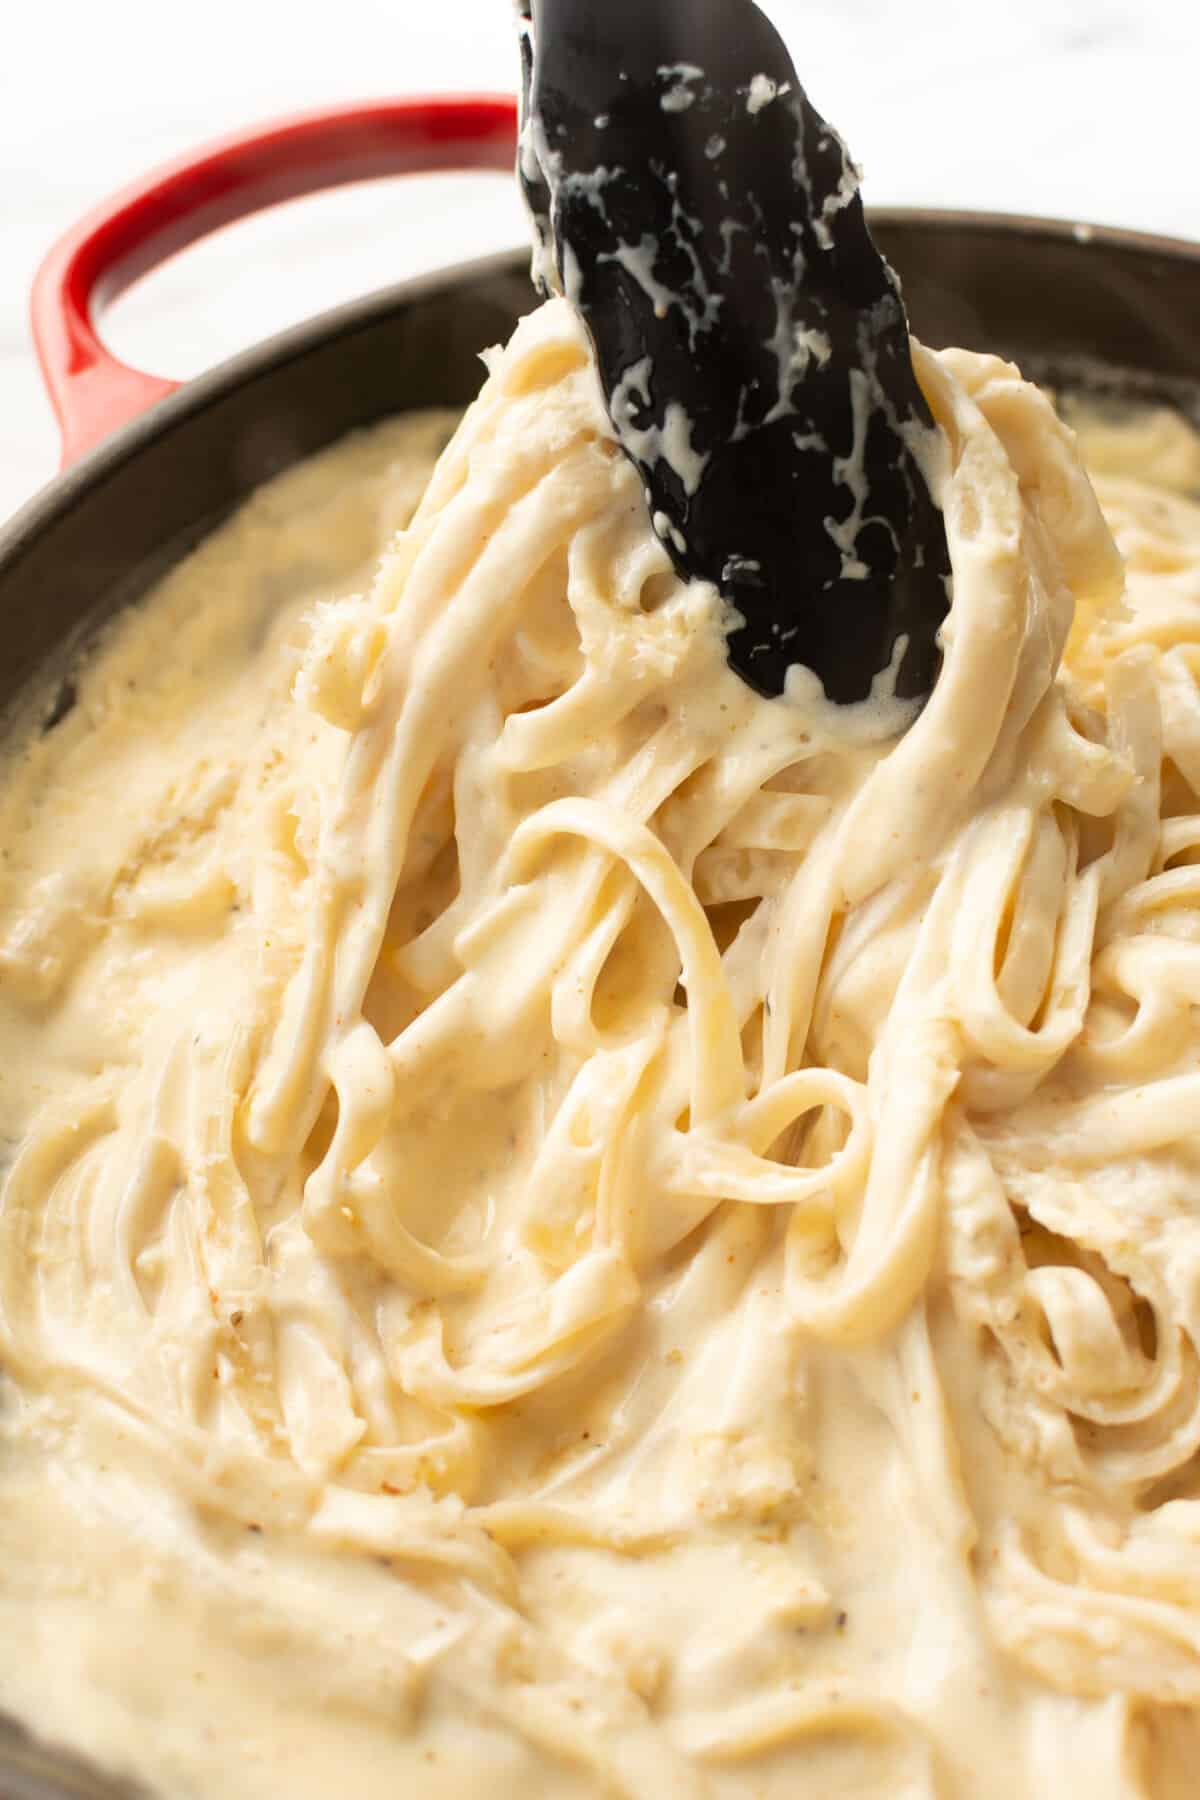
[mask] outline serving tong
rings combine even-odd
[[[534,277],[543,292],[562,291],[587,326],[616,437],[641,474],[651,521],[679,574],[712,582],[731,607],[727,657],[738,674],[763,695],[782,695],[796,664],[817,676],[828,699],[846,705],[886,693],[918,701],[930,692],[940,667],[939,630],[949,606],[950,570],[943,516],[926,477],[934,424],[915,377],[899,281],[870,238],[859,192],[859,174],[839,136],[810,105],[781,37],[751,0],[519,0],[523,78],[519,175],[535,228]]]

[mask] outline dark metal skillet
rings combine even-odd
[[[427,404],[465,404],[479,387],[478,347],[505,338],[531,301],[525,252],[421,278],[316,318],[236,357],[129,424],[128,371],[107,359],[111,385],[107,428],[115,434],[0,529],[0,617],[4,629],[0,705],[45,688],[50,668],[71,668],[80,629],[134,600],[219,519],[283,466],[389,414]],[[894,212],[872,216],[878,238],[901,268],[916,329],[931,344],[954,342],[1015,356],[1028,371],[1068,386],[1181,406],[1200,426],[1200,246],[1103,228],[980,214]],[[413,114],[441,167],[479,162],[482,143],[492,166],[511,167],[513,119],[509,104],[448,99],[432,102],[392,101],[259,128],[219,151],[233,173],[256,163],[264,178],[238,210],[265,203],[286,162],[289,182],[298,151],[307,187],[413,167]],[[93,282],[114,250],[113,220],[130,212],[127,194],[104,204],[46,264],[39,287],[47,335],[47,365],[64,400],[64,425],[82,425],[72,390],[81,370],[67,359],[66,274],[82,265]],[[8,1800],[129,1800],[130,1789],[82,1774],[72,1758],[35,1747],[0,1716],[0,1793]],[[142,205],[182,179],[179,170],[148,177],[136,190]],[[216,153],[208,147],[186,161],[182,174],[211,167]],[[192,237],[213,225],[211,212],[196,215]],[[88,386],[99,373],[95,360],[83,373]]]
[[[565,291],[587,325],[617,436],[642,475],[654,524],[680,574],[712,581],[741,617],[727,639],[731,665],[762,694],[781,694],[794,663],[815,672],[832,701],[861,701],[890,666],[899,698],[925,697],[940,667],[938,633],[948,607],[950,573],[943,519],[922,467],[933,424],[912,370],[907,321],[896,278],[868,234],[854,166],[838,135],[809,104],[782,39],[751,0],[521,0],[524,86],[520,171],[538,237],[534,276]]]

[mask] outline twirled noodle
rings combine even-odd
[[[896,739],[889,712],[759,700],[725,667],[718,597],[673,575],[609,428],[581,330],[558,301],[524,321],[424,485],[445,421],[403,424],[284,479],[181,569],[82,676],[77,711],[11,766],[3,822],[0,1127],[13,1152],[0,1206],[0,1356],[6,1375],[0,1515],[0,1700],[172,1791],[322,1794],[351,1767],[359,1793],[1040,1797],[1063,1788],[1147,1800],[1190,1794],[1200,1745],[1200,622],[1200,446],[1167,414],[1088,426],[1123,565],[1066,426],[1008,364],[960,352],[914,354],[935,418],[955,584],[941,679],[925,711]],[[200,1649],[225,1750],[200,1736],[182,1687]],[[66,1538],[87,1599],[61,1573]]]

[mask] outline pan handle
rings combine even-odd
[[[112,356],[98,335],[93,315],[154,266],[217,228],[272,205],[338,185],[401,173],[513,167],[517,105],[506,95],[385,100],[297,115],[219,140],[162,167],[99,205],[57,242],[38,269],[32,292],[33,336],[47,389],[61,429],[64,467],[178,387],[177,383],[139,371]]]

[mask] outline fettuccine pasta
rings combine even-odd
[[[466,418],[403,421],[282,478],[180,568],[90,661],[68,719],[10,759],[0,822],[0,1134],[0,1708],[169,1794],[488,1796],[980,1800],[1086,1792],[1095,1800],[1168,1800],[1194,1791],[1200,1724],[1200,443],[1170,414],[1089,423],[1097,490],[1049,399],[994,357],[914,349],[936,422],[955,587],[939,684],[907,732],[882,708],[759,699],[726,668],[718,596],[675,577],[609,426],[580,325],[558,300],[523,321]]]

